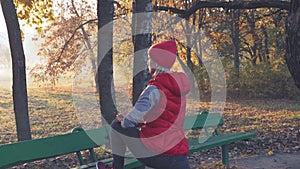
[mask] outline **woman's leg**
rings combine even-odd
[[[152,156],[154,157],[142,158],[138,160],[140,161],[147,166],[157,169],[190,169],[190,168],[187,156],[168,156],[164,155],[160,154],[162,155]]]
[[[122,128],[120,123],[113,121],[111,125],[112,128],[111,133],[112,147],[113,153],[120,155],[124,155],[123,154],[125,150],[124,146],[127,146],[132,153],[138,158],[149,157],[156,155],[156,154],[148,150],[144,145],[141,140],[139,135],[140,131],[136,128]],[[118,145],[118,144],[122,144],[123,145]]]
[[[148,150],[144,145],[140,139],[139,131],[135,128],[122,128],[120,123],[113,121],[111,127],[112,127],[111,136],[112,149],[113,153],[114,165],[117,169],[124,169],[124,156],[126,149],[126,145],[133,154],[134,154],[136,158],[144,164],[150,167],[157,169],[190,169],[188,161],[186,156],[174,156],[158,155]]]
[[[111,144],[113,155],[113,167],[117,169],[123,169],[124,167],[124,157],[126,149],[126,143],[125,145],[121,138],[121,137],[118,133],[113,130],[111,132],[110,138],[111,136]],[[116,125],[118,125],[114,120],[112,123],[112,126],[114,129]]]
[[[114,166],[115,168],[119,169],[123,169],[124,167],[124,155],[126,150],[126,146],[128,147],[131,152],[136,156],[134,157],[139,157],[152,156],[153,153],[149,152],[149,151],[144,145],[139,138],[140,138],[139,134],[139,130],[135,128],[122,128],[120,123],[113,121],[111,125],[112,129],[111,130],[111,144],[113,154]]]

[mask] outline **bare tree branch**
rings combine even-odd
[[[186,11],[186,15],[190,15],[194,13],[197,10],[203,8],[215,8],[234,9],[247,9],[266,8],[277,8],[287,10],[289,10],[290,4],[289,2],[285,1],[278,1],[262,0],[260,1],[243,1],[223,2],[213,2],[199,1],[188,10]]]
[[[62,48],[60,54],[56,60],[55,62],[58,62],[61,58],[62,55],[66,49],[71,40],[73,39],[77,31],[78,30],[82,28],[83,28],[84,25],[92,23],[94,23],[99,19],[91,19],[93,20],[89,20],[83,23],[76,28],[73,32],[71,36],[66,42]]]
[[[197,1],[192,7],[187,10],[182,10],[175,8],[170,7],[162,6],[155,7],[155,10],[166,11],[170,11],[174,13],[179,14],[179,16],[183,18],[187,18],[198,10],[204,8],[215,8],[234,9],[247,9],[266,8],[278,8],[284,10],[289,10],[290,8],[290,2],[284,1],[273,1],[275,0],[270,1],[264,0],[260,0],[262,1],[243,1],[223,2],[219,2],[201,1]]]
[[[169,11],[180,15],[184,15],[186,12],[187,11],[183,10],[171,7],[163,6],[155,6],[154,9],[154,11]]]

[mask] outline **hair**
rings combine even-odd
[[[153,76],[157,76],[157,75],[165,73],[169,73],[170,71],[170,69],[163,67],[157,64],[154,65],[156,65],[155,68],[156,69],[153,75]]]

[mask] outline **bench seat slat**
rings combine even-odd
[[[231,133],[225,134],[218,136],[209,137],[205,142],[201,143],[199,143],[199,139],[196,139],[188,140],[189,144],[190,153],[191,153],[203,150],[228,144],[239,141],[244,140],[245,140],[256,137],[256,133],[249,133],[240,132],[236,133]]]

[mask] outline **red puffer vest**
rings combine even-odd
[[[184,131],[183,127],[186,110],[186,95],[190,90],[190,85],[189,81],[187,77],[184,73],[175,72],[173,73],[166,73],[158,75],[154,78],[149,81],[149,85],[155,85],[160,91],[160,98],[158,103],[146,114],[144,118],[145,124],[141,127],[140,136],[145,146],[150,150],[156,153],[170,155],[185,155],[189,154],[188,144]]]

